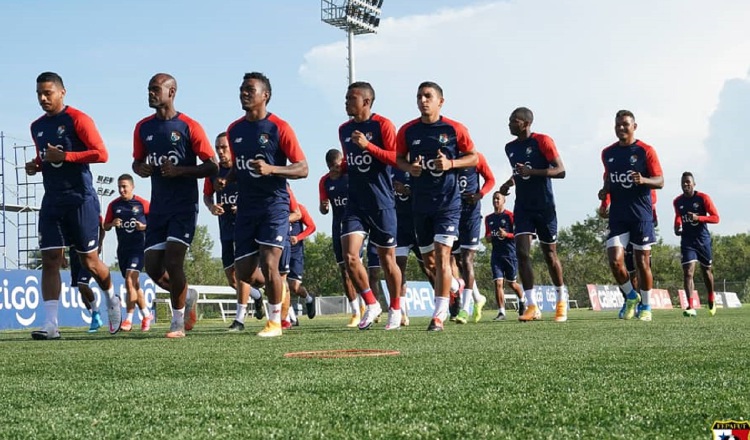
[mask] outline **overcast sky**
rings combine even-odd
[[[639,124],[637,137],[657,148],[665,174],[665,189],[658,195],[663,238],[673,244],[671,200],[680,193],[679,177],[687,169],[696,175],[697,188],[713,196],[723,220],[711,230],[722,235],[749,231],[750,184],[737,171],[747,167],[736,159],[743,157],[750,98],[750,2],[743,0],[676,0],[619,2],[574,0],[459,1],[437,0],[385,1],[379,34],[355,38],[357,79],[371,82],[378,93],[374,108],[398,125],[417,117],[416,86],[423,80],[437,81],[445,90],[444,114],[464,123],[501,182],[511,174],[502,146],[512,139],[507,130],[508,115],[517,106],[527,106],[535,112],[533,130],[553,136],[568,170],[566,179],[554,182],[560,225],[567,226],[594,212],[602,171],[600,149],[614,141],[613,120],[617,109],[633,110]],[[269,109],[293,124],[310,164],[310,178],[291,184],[301,201],[309,207],[320,230],[330,234],[330,218],[317,215],[317,182],[325,170],[323,157],[326,150],[337,145],[337,128],[346,118],[343,106],[347,75],[345,33],[320,22],[318,1],[252,2],[165,1],[157,3],[141,0],[120,4],[84,0],[60,4],[38,1],[14,2],[4,6],[0,40],[0,129],[6,133],[6,203],[13,203],[12,144],[30,143],[28,124],[42,113],[35,100],[34,77],[43,70],[58,71],[66,81],[68,102],[93,116],[110,150],[110,163],[93,167],[94,173],[116,175],[130,170],[133,126],[148,113],[145,88],[152,73],[171,72],[178,80],[177,108],[202,123],[211,137],[241,115],[237,90],[244,72],[256,70],[269,74],[274,90]],[[199,219],[218,237],[216,222],[202,207]],[[135,190],[148,198],[149,182],[138,178]],[[486,199],[484,213],[492,207]]]

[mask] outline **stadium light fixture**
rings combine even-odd
[[[381,11],[383,0],[321,0],[321,20],[326,23],[343,30],[347,31],[348,49],[348,58],[349,84],[355,82],[354,41],[354,36],[364,34],[376,33],[380,23]]]

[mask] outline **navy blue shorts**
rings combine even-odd
[[[453,242],[458,236],[458,229],[460,217],[460,208],[457,209],[444,211],[436,211],[429,213],[414,213],[414,223],[417,243],[422,253],[431,252],[436,241],[449,246],[453,246]]]
[[[635,269],[634,254],[632,243],[628,243],[624,251],[625,264],[626,270],[630,273],[635,272],[636,268]]]
[[[118,263],[121,273],[125,278],[128,271],[132,271],[141,272],[144,265],[144,250],[123,249],[123,250],[118,249],[117,252]]]
[[[289,268],[289,272],[288,279],[294,280],[302,282],[303,278],[304,270],[304,248],[302,244],[298,244],[292,248],[290,256]]]
[[[461,249],[468,249],[475,250],[479,248],[481,237],[481,226],[482,224],[481,203],[462,208],[459,223],[459,237],[458,241]]]
[[[71,285],[84,284],[88,285],[92,277],[92,276],[88,269],[82,266],[79,256],[74,247],[70,247],[69,252],[69,257],[71,276]]]
[[[165,250],[167,240],[181,243],[189,247],[194,237],[197,219],[197,212],[183,212],[181,213],[155,214],[149,214],[146,230],[145,245],[145,250]]]
[[[377,252],[377,248],[373,243],[368,243],[366,256],[367,260],[367,268],[380,268],[380,263],[379,256]]]
[[[415,235],[413,216],[410,214],[397,217],[397,248],[411,248],[417,246],[416,233]]]
[[[651,244],[656,243],[656,235],[653,221],[633,221],[623,222],[610,219],[609,226],[609,232],[607,240],[607,248],[617,246],[626,248],[628,244],[632,244],[634,249],[639,250],[649,250]]]
[[[710,239],[708,240],[691,240],[686,243],[681,243],[682,265],[685,265],[696,261],[705,267],[711,267],[712,263],[712,248]]]
[[[524,208],[516,206],[514,209],[514,222],[515,236],[526,234],[536,235],[541,243],[550,244],[556,243],[557,239],[557,224],[556,211],[554,207],[538,210],[525,210]]]
[[[99,247],[99,228],[100,208],[98,199],[94,196],[85,197],[84,203],[77,205],[56,206],[50,203],[43,203],[39,216],[39,250],[54,249],[61,249],[73,245],[76,249],[84,254],[95,250]]]
[[[221,255],[222,265],[225,270],[233,266],[235,258],[235,248],[233,238],[228,240],[221,240]]]
[[[253,215],[238,216],[236,220],[235,235],[235,260],[237,260],[258,253],[261,244],[262,245],[283,248],[288,241],[289,233],[289,212],[288,205],[286,210],[280,209]]]
[[[342,220],[341,231],[342,236],[360,232],[369,235],[369,241],[379,247],[386,247],[384,248],[396,247],[397,224],[395,208],[391,208],[374,211],[361,210],[348,205]]]
[[[491,266],[493,281],[502,278],[508,281],[516,281],[517,275],[517,260],[515,256],[503,256],[491,255]]]
[[[279,260],[279,264],[278,268],[281,275],[290,273],[291,249],[290,241],[287,240],[283,246],[281,256]]]

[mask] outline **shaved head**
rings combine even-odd
[[[171,88],[177,89],[177,83],[175,79],[172,75],[165,73],[157,73],[151,78],[150,82],[155,82],[166,87]]]

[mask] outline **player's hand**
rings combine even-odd
[[[227,184],[226,178],[222,178],[220,177],[215,179],[214,183],[214,187],[215,191],[222,191],[226,188]]]
[[[369,141],[365,135],[361,132],[358,130],[356,130],[352,133],[351,138],[352,142],[359,147],[364,150],[367,146],[369,142]]]
[[[437,154],[437,158],[435,160],[435,169],[438,171],[447,171],[452,168],[452,164],[451,160],[444,154],[442,150],[438,150]]]
[[[686,215],[686,217],[690,222],[694,222],[693,223],[698,221],[698,216],[697,214],[692,212],[688,212]]]
[[[462,196],[463,201],[468,204],[470,205],[474,205],[482,199],[482,197],[480,193],[464,193]]]
[[[268,176],[272,174],[273,170],[273,166],[268,164],[265,160],[261,159],[256,159],[249,162],[254,171],[262,176]]]
[[[602,206],[600,205],[597,209],[597,213],[600,217],[605,219],[609,217],[609,207],[607,206]]]
[[[237,211],[237,205],[231,205],[231,208],[230,209],[231,213],[236,215]]]
[[[119,218],[114,218],[112,222],[112,226],[118,228],[122,226],[122,220]]]
[[[531,175],[531,169],[532,171],[531,165],[527,164],[517,163],[515,167],[517,174],[523,177],[527,177]]]
[[[421,155],[418,155],[411,164],[409,171],[410,175],[414,177],[418,177],[421,175],[422,171],[422,166],[421,164],[423,159]]]
[[[634,184],[639,185],[643,184],[643,177],[639,172],[635,171],[630,171],[629,175],[632,179]]]
[[[394,181],[393,183],[396,194],[404,196],[410,196],[411,192],[409,186],[404,185],[404,183],[399,181]]]
[[[213,204],[210,208],[210,212],[214,215],[219,216],[225,213],[222,205],[218,204]]]
[[[43,161],[51,163],[60,163],[64,161],[66,156],[62,146],[60,145],[53,145],[48,142],[44,157]]]
[[[603,188],[598,191],[598,198],[600,201],[604,201],[606,199],[607,193],[606,189]]]
[[[296,236],[290,236],[289,239],[290,243],[292,246],[297,244],[299,241]]]
[[[136,220],[135,224],[136,226],[136,230],[139,231],[144,231],[146,228],[146,224]]]
[[[507,233],[503,228],[500,228],[499,231],[499,237],[503,239],[507,237],[508,234]]]
[[[147,178],[151,176],[153,172],[153,166],[144,162],[139,162],[134,166],[134,170],[140,177],[145,178]]]
[[[36,161],[33,160],[28,162],[25,165],[25,171],[27,175],[32,176],[36,174],[40,169],[37,164]]]
[[[169,159],[165,158],[161,161],[162,165],[160,166],[161,170],[161,176],[169,178],[179,177],[181,173],[180,167],[174,165]]]
[[[682,235],[682,231],[680,227],[679,226],[675,226],[674,231],[675,235],[680,236]]]
[[[504,183],[500,186],[499,191],[502,195],[507,196],[510,194],[510,184],[509,186],[507,182],[505,183]]]

